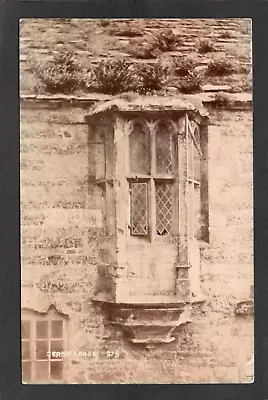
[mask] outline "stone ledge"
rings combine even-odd
[[[55,95],[35,95],[25,94],[21,93],[20,99],[23,106],[32,107],[39,106],[41,107],[43,103],[50,108],[60,108],[64,103],[70,106],[75,104],[79,107],[86,108],[91,107],[98,103],[113,101],[118,103],[118,101],[130,100],[132,101],[145,98],[150,102],[150,97],[154,103],[156,98],[162,99],[162,107],[170,109],[164,104],[171,101],[171,96],[140,96],[134,93],[124,93],[118,96],[114,96],[98,93],[93,93],[86,95],[65,95],[61,94]],[[172,95],[172,102],[175,103],[178,98],[184,106],[189,102],[193,104],[198,108],[207,107],[211,107],[230,110],[248,110],[252,108],[252,93],[231,93],[224,91],[222,86],[216,86],[210,85],[203,93],[188,95],[182,94]],[[218,93],[222,93],[230,99],[229,105],[223,104],[221,106],[215,97]],[[96,105],[99,109],[99,104]]]

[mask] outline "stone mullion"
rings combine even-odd
[[[151,121],[148,124],[150,135],[150,169],[149,192],[149,229],[150,241],[153,242],[156,236],[156,201],[155,186],[155,182],[154,178],[156,170],[156,142],[155,144],[156,136],[157,122]]]

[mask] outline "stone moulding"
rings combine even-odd
[[[124,95],[112,96],[98,93],[94,93],[86,95],[63,95],[65,94],[51,95],[31,94],[21,93],[20,97],[21,105],[25,107],[35,108],[36,107],[60,108],[64,106],[79,106],[85,109],[85,116],[88,115],[88,108],[94,108],[104,101],[106,103],[105,108],[108,102],[110,104],[121,100],[121,105]],[[218,90],[211,88],[211,90],[202,92],[198,94],[188,95],[180,95],[180,98],[182,98],[187,102],[195,103],[197,101],[199,106],[212,107],[216,105],[215,94],[223,91],[218,89]],[[223,92],[228,95],[232,101],[232,106],[228,105],[228,110],[248,110],[252,109],[252,93],[235,93]],[[150,99],[154,96],[146,96]],[[139,96],[135,96],[137,99]]]
[[[176,336],[179,326],[191,322],[191,314],[192,308],[189,303],[118,303],[101,301],[97,299],[93,299],[94,303],[100,305],[110,325],[117,327],[122,330],[127,341],[134,344],[139,344],[143,345],[147,348],[152,348],[158,345],[171,343],[176,340]]]

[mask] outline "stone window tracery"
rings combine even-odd
[[[175,142],[176,126],[172,121],[159,120],[155,121],[138,120],[132,119],[130,123],[129,146],[129,170],[127,176],[130,194],[130,235],[148,235],[152,241],[154,235],[161,236],[175,233],[172,221],[177,212],[176,200],[177,194],[175,183],[177,172],[176,141]]]

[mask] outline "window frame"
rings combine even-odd
[[[65,352],[67,348],[68,337],[67,336],[67,321],[64,315],[57,313],[56,310],[50,310],[46,313],[41,313],[23,308],[21,316],[21,375],[23,383],[30,383],[34,384],[39,383],[44,384],[65,383],[65,374],[67,359],[67,357],[57,357],[53,358],[51,352],[51,341],[62,341],[63,352]],[[36,379],[36,362],[48,362],[48,379],[46,380]],[[36,352],[37,348],[37,341],[47,342],[49,355],[47,358],[37,358]],[[52,321],[58,321],[62,322],[62,337],[57,338],[53,338],[51,334],[51,325]],[[37,338],[37,322],[48,322],[48,334],[47,338]],[[62,377],[59,379],[55,379],[51,378],[51,363],[62,363]],[[30,362],[30,371],[31,376],[30,380],[24,381],[23,378],[23,362]],[[30,324],[30,338],[24,339],[22,336],[22,324],[28,320]],[[30,357],[26,359],[23,356],[23,342],[30,342]]]
[[[148,234],[138,234],[132,235],[131,230],[131,220],[132,218],[130,205],[128,208],[129,212],[128,219],[128,233],[130,236],[147,237],[151,243],[156,240],[161,240],[160,238],[165,237],[165,238],[176,235],[178,232],[178,226],[176,223],[178,216],[178,153],[177,128],[176,124],[172,119],[158,118],[157,120],[151,121],[144,118],[134,117],[129,121],[130,131],[126,145],[127,150],[126,159],[126,177],[128,188],[130,188],[131,183],[147,182],[147,196],[148,202],[147,206],[148,222],[147,231],[148,229]],[[143,124],[148,128],[149,140],[150,145],[149,150],[149,174],[131,172],[130,136],[133,132],[133,127],[136,122]],[[157,234],[157,209],[156,188],[157,184],[171,184],[171,209],[172,217],[170,222],[171,226],[171,231],[164,235]],[[171,173],[162,173],[157,171],[156,135],[159,134],[158,127],[163,122],[173,128],[167,133],[160,131],[160,134],[168,134],[170,138],[171,148]],[[128,201],[131,202],[130,195]]]

